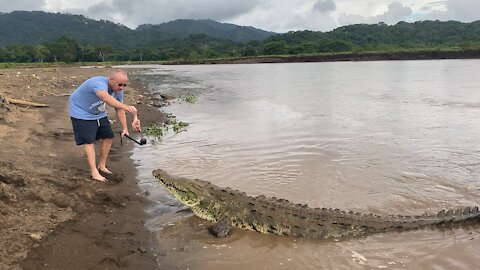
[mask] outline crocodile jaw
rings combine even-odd
[[[177,178],[175,179],[171,178],[167,173],[161,170],[155,170],[154,173],[159,182],[174,196],[181,202],[189,207],[193,208],[200,203],[200,201],[196,193],[192,192],[191,183],[186,179]]]

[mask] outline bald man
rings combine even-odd
[[[121,136],[129,135],[125,111],[127,111],[133,116],[132,127],[137,131],[141,130],[140,121],[137,116],[137,110],[134,106],[130,106],[123,103],[124,97],[124,89],[128,83],[128,77],[125,71],[121,70],[116,70],[111,73],[109,77],[99,76],[90,78],[81,84],[72,94],[69,99],[69,111],[76,143],[78,145],[83,145],[87,162],[91,172],[91,176],[93,180],[103,182],[107,181],[104,175],[111,175],[112,173],[106,166],[107,161],[114,137],[114,133],[111,127],[107,114],[106,105],[115,108],[117,117],[122,127],[122,132]],[[96,164],[95,141],[100,140],[100,154],[98,166]]]

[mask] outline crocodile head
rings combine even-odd
[[[174,196],[181,202],[189,207],[194,211],[196,215],[209,220],[217,220],[220,216],[218,204],[218,199],[211,193],[210,184],[209,182],[196,179],[189,179],[181,177],[175,177],[162,170],[158,169],[153,171],[154,177]]]
[[[186,205],[192,207],[198,205],[207,194],[203,194],[205,189],[203,186],[205,182],[200,180],[190,179],[179,177],[174,177],[162,170],[158,169],[153,171],[153,174],[164,187],[173,195],[179,200]]]

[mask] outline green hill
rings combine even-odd
[[[180,19],[173,21],[156,25],[147,24],[138,26],[136,31],[145,31],[149,33],[153,32],[166,34],[167,35],[172,35],[176,34],[176,37],[185,37],[191,34],[203,34],[220,39],[225,39],[241,43],[246,43],[255,40],[261,41],[277,33],[269,32],[251,27],[234,25],[235,24],[221,23],[211,20],[202,20]]]
[[[373,24],[357,24],[340,27],[328,32],[297,31],[269,37],[256,48],[261,50],[262,54],[267,55],[310,54],[348,52],[396,51],[421,50],[437,50],[469,48],[480,49],[480,21],[465,23],[454,21],[422,21],[413,23],[400,22],[395,25],[387,25],[383,23]]]
[[[63,36],[73,38],[79,43],[102,44],[108,44],[115,48],[122,49],[130,49],[142,47],[146,44],[155,44],[166,40],[186,38],[190,35],[204,34],[217,39],[224,39],[236,42],[248,42],[254,40],[262,40],[276,33],[264,31],[254,28],[221,23],[209,20],[179,20],[158,25],[143,25],[134,30],[122,25],[103,20],[97,21],[79,15],[39,12],[15,11],[13,12],[0,14],[0,47],[19,44],[34,45],[54,41]]]
[[[0,47],[17,44],[33,45],[48,42],[52,42],[63,36],[71,37],[81,42],[100,44],[114,44],[119,47],[124,46],[126,42],[125,37],[132,36],[134,31],[124,26],[107,21],[97,21],[78,15],[54,13],[48,13],[37,11],[30,12],[22,11],[15,11],[13,12],[0,14]]]

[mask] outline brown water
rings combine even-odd
[[[480,60],[444,60],[440,61],[406,61],[193,66],[158,66],[138,77],[149,84],[153,90],[178,96],[193,94],[199,100],[195,103],[177,102],[165,109],[190,124],[188,131],[165,136],[163,140],[135,149],[134,158],[138,162],[141,185],[158,203],[149,210],[153,217],[149,224],[164,245],[161,257],[182,269],[470,269],[479,269],[480,226],[447,230],[424,230],[373,235],[365,238],[334,241],[268,236],[236,229],[229,239],[213,239],[206,231],[207,223],[181,210],[181,205],[156,183],[150,174],[153,169],[161,168],[172,174],[208,180],[217,185],[241,190],[250,195],[274,196],[315,207],[337,208],[375,214],[412,214],[433,213],[445,208],[479,205],[480,143]]]

